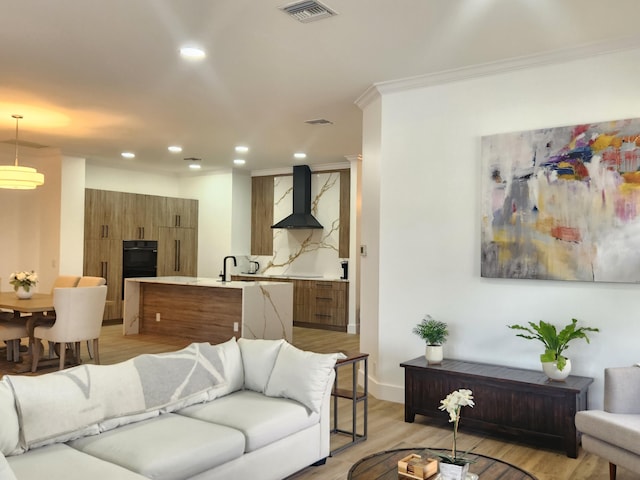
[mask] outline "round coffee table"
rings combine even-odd
[[[406,448],[390,450],[376,453],[360,460],[353,465],[348,474],[348,480],[398,480],[398,461],[412,453],[425,457],[429,457],[429,451],[446,451],[441,449],[427,449],[419,447],[415,448]],[[538,480],[535,476],[515,466],[497,459],[474,453],[467,453],[468,458],[475,460],[470,466],[470,472],[477,474],[481,480],[488,480],[498,478],[509,478],[509,480]]]

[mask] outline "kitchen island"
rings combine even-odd
[[[282,338],[292,342],[293,306],[293,289],[291,283],[279,282],[254,282],[238,281],[222,282],[215,278],[170,276],[163,277],[126,278],[124,290],[123,327],[125,335],[142,333],[183,337],[194,341],[216,343],[224,342],[233,336],[247,338],[278,339]]]

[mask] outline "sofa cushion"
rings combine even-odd
[[[215,345],[221,354],[226,384],[216,390],[217,396],[223,396],[236,391],[242,389],[244,385],[244,370],[242,357],[239,345],[234,336],[231,339],[223,343]]]
[[[269,397],[254,391],[244,390],[219,398],[212,402],[191,406],[176,413],[215,424],[224,425],[241,431],[246,436],[246,452],[253,451],[318,423],[320,418],[318,414],[311,412],[301,404],[290,399]]]
[[[273,368],[280,348],[284,341],[283,339],[277,340],[251,339],[239,338],[238,343],[242,356],[244,371],[244,387],[257,392],[264,393],[268,380]]]
[[[19,445],[19,426],[18,417],[15,406],[15,401],[12,389],[5,376],[0,383],[0,452],[5,455],[9,455],[20,452]]]
[[[13,390],[20,424],[21,446],[26,449],[57,442],[63,442],[87,435],[96,434],[108,428],[155,415],[156,411],[168,412],[212,397],[211,391],[224,384],[223,368],[219,352],[209,344],[194,344],[179,351],[154,355],[141,355],[125,362],[109,366],[85,365],[36,377],[16,376],[6,376]]]
[[[280,349],[264,393],[269,396],[290,398],[301,403],[315,413],[319,413],[328,380],[338,358],[345,354],[320,354],[301,350],[285,342]]]
[[[245,448],[245,439],[241,432],[221,425],[213,424],[174,414],[166,414],[153,419],[124,426],[96,436],[88,437],[70,442],[71,446],[83,452],[124,467],[149,478],[161,480],[184,479],[227,462],[242,455]]]
[[[614,445],[617,445],[634,453],[640,455],[640,415],[630,414],[614,414],[598,410],[579,411],[575,418],[575,423],[578,430],[583,433]]]
[[[0,479],[5,480],[17,480],[14,473],[11,468],[6,459],[4,455],[0,451]]]
[[[143,480],[144,477],[115,464],[109,463],[90,455],[85,454],[64,444],[56,444],[30,451],[22,455],[12,456],[7,459],[16,477],[20,479],[73,480]],[[5,479],[0,473],[0,478]]]

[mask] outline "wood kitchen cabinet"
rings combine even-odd
[[[123,202],[124,208],[122,222],[122,240],[156,240],[158,237],[158,218],[160,214],[160,210],[163,205],[162,197],[140,194],[124,194]]]
[[[274,222],[274,175],[266,176],[252,177],[251,216],[251,255],[265,255],[269,256],[273,255],[273,231],[271,228]]]
[[[162,199],[162,204],[160,208],[160,214],[158,220],[158,225],[163,227],[198,228],[198,201],[196,200],[179,198],[161,197]]]
[[[90,189],[85,189],[85,234],[84,275],[106,277],[108,286],[107,299],[110,301],[105,311],[104,319],[122,319],[122,258],[123,240],[158,240],[158,275],[174,275],[197,276],[197,242],[198,200]]]
[[[197,231],[192,228],[164,227],[158,227],[158,257],[157,276],[197,276]]]
[[[85,189],[85,238],[98,239],[122,239],[122,216],[124,212],[124,193],[90,189]]]
[[[122,241],[111,239],[85,239],[84,256],[84,275],[102,277],[106,279],[107,287],[107,297],[108,303],[105,308],[104,320],[122,318]]]

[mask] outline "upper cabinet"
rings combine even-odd
[[[155,240],[158,236],[158,219],[161,208],[163,205],[163,197],[140,194],[123,194],[124,198],[123,202],[124,206],[122,230],[122,239],[129,240]]]
[[[196,228],[198,225],[198,200],[177,198],[161,197],[163,201],[163,205],[160,210],[159,222],[158,225],[164,227]]]
[[[85,189],[85,238],[92,239],[122,239],[122,215],[124,211],[124,193],[99,190]]]
[[[270,226],[274,223],[274,176],[262,176],[258,177],[252,177],[251,220],[251,255],[273,255],[273,231]]]

